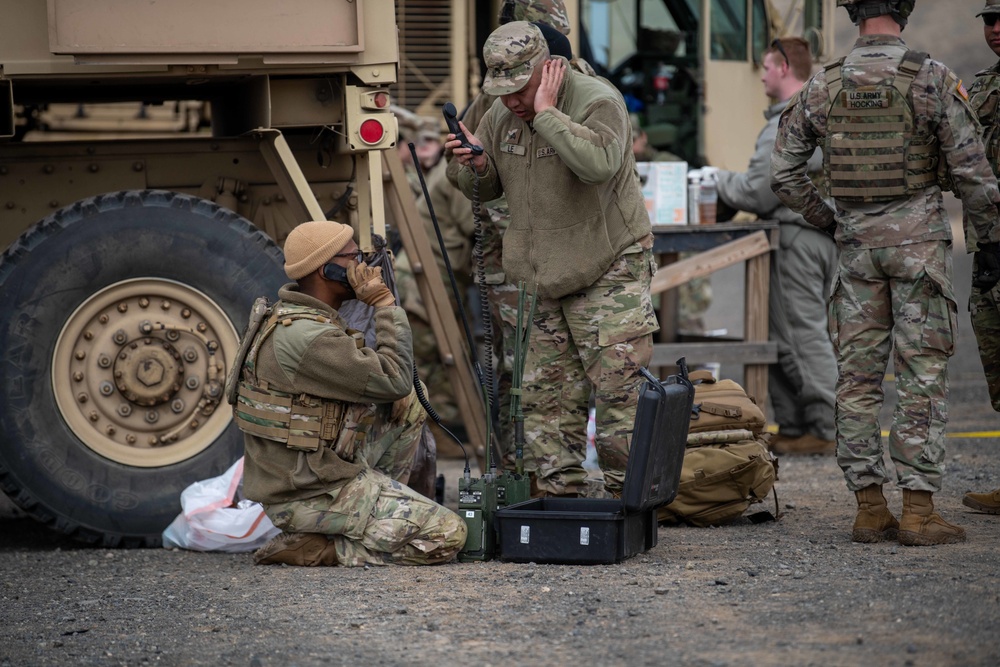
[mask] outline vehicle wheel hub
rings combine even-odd
[[[232,421],[230,411],[219,408],[227,365],[235,356],[238,339],[229,318],[213,300],[195,288],[168,279],[144,278],[114,283],[93,294],[69,316],[57,340],[52,367],[53,391],[61,414],[76,436],[90,449],[111,460],[130,466],[155,467],[174,464],[188,459],[210,446]]]
[[[114,366],[115,386],[127,400],[140,406],[151,407],[170,401],[174,394],[180,390],[184,372],[181,356],[169,342],[160,341],[147,337],[127,345],[117,357]]]

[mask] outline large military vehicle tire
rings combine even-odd
[[[242,442],[222,393],[226,375],[254,297],[263,294],[274,297],[284,278],[280,248],[245,219],[204,199],[172,192],[147,190],[112,193],[80,201],[49,216],[22,234],[0,258],[0,488],[30,515],[86,542],[108,546],[159,546],[161,533],[179,512],[179,494],[191,482],[220,474],[242,453]]]

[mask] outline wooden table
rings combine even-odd
[[[726,223],[707,225],[654,226],[654,252],[661,257],[661,266],[652,281],[651,292],[662,295],[659,317],[661,329],[660,342],[654,345],[652,367],[673,365],[680,357],[686,357],[688,364],[713,362],[742,364],[744,368],[744,388],[762,407],[766,406],[768,365],[777,361],[777,345],[768,340],[768,298],[771,255],[778,247],[778,223],[773,221],[759,221],[748,224]],[[738,262],[745,262],[744,336],[742,340],[719,342],[679,342],[676,321],[676,299],[670,290],[697,277],[705,276]],[[683,260],[677,260],[679,253],[698,253]]]

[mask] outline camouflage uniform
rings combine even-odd
[[[543,22],[551,26],[566,35],[570,34],[571,28],[567,11],[563,0],[504,0],[500,8],[499,19],[501,24],[512,21]]]
[[[507,282],[502,265],[502,237],[509,224],[510,214],[505,195],[492,201],[483,202],[481,208],[483,219],[481,248],[485,290],[492,316],[492,350],[495,366],[501,431],[498,435],[506,461],[513,463],[514,453],[513,434],[511,426],[509,389],[512,385],[512,377],[518,293],[517,285]],[[500,22],[521,21],[545,23],[565,35],[571,33],[568,15],[562,0],[506,0],[500,8]],[[461,121],[473,132],[498,97],[480,92],[463,112]],[[570,63],[571,67],[589,76],[597,76],[593,67],[582,58],[574,58]],[[447,168],[447,178],[457,189],[460,164],[452,159]],[[474,280],[478,281],[474,265],[471,269]]]
[[[598,79],[567,68],[556,106],[537,114],[530,125],[513,115],[500,101],[494,102],[475,132],[486,148],[487,170],[478,183],[483,201],[507,193],[511,223],[503,237],[503,269],[508,281],[524,280],[540,296],[531,333],[523,387],[527,446],[525,467],[532,473],[538,492],[557,494],[581,493],[586,485],[585,457],[588,402],[593,390],[597,409],[598,453],[607,491],[620,492],[635,414],[641,366],[648,364],[652,350],[652,334],[657,328],[649,293],[652,265],[650,225],[631,153],[629,119],[620,95]],[[483,90],[498,93],[522,88],[546,53],[540,31],[529,24],[518,22],[501,27],[488,40],[483,54],[490,70]],[[461,169],[458,180],[464,193],[471,197],[475,180],[471,169]]]
[[[919,189],[889,201],[863,202],[843,198],[834,189],[835,209],[825,202],[808,178],[804,163],[827,136],[831,103],[826,70],[813,77],[782,114],[772,157],[772,187],[781,200],[815,226],[835,233],[841,254],[830,300],[830,325],[838,360],[839,377],[836,390],[837,455],[849,488],[855,492],[887,481],[878,417],[883,398],[881,385],[892,348],[899,398],[890,433],[889,452],[895,464],[897,483],[903,490],[932,493],[940,489],[947,408],[947,359],[953,352],[957,309],[952,288],[951,235],[939,186],[933,180]],[[937,140],[941,158],[946,163],[969,218],[985,238],[997,239],[997,188],[985,158],[975,122],[958,79],[941,63],[925,58],[906,94],[913,117],[912,137]],[[897,36],[869,35],[860,37],[840,68],[843,81],[854,85],[884,86],[901,72],[900,64],[908,49]]]
[[[268,336],[268,326],[259,332],[240,374],[243,381],[270,391],[308,399],[324,405],[324,420],[331,415],[333,438],[322,440],[315,451],[296,450],[279,441],[245,430],[244,492],[248,498],[261,502],[274,525],[289,533],[323,533],[335,547],[337,562],[347,566],[385,563],[428,564],[449,561],[465,543],[466,529],[462,518],[405,486],[425,416],[413,393],[409,327],[401,307],[384,307],[375,309],[376,349],[360,346],[332,307],[302,293],[294,283],[282,287],[275,309],[302,311],[309,317],[294,319],[282,314]],[[264,428],[276,426],[260,408],[241,394],[236,413]]]
[[[994,410],[1000,411],[1000,284],[985,292],[973,284],[970,299],[970,312],[988,385],[991,402]],[[1000,174],[1000,114],[997,109],[1000,104],[1000,62],[992,67],[977,73],[976,79],[969,92],[971,105],[982,127],[987,157],[995,174]],[[973,225],[965,224],[967,251],[972,252],[978,248],[976,231]],[[995,8],[1000,14],[1000,3]]]

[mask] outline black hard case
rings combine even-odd
[[[498,510],[495,516],[499,542],[499,559],[517,562],[580,564],[616,563],[653,547],[657,542],[656,509],[671,502],[676,495],[682,466],[694,393],[693,387],[686,378],[672,376],[662,383],[649,381],[641,389],[624,485],[622,499],[543,498],[526,501]]]

